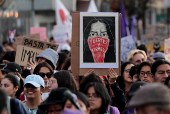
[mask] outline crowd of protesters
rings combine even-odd
[[[69,46],[59,53],[49,48],[45,50],[37,56],[35,61],[30,61],[27,66],[21,66],[15,63],[15,58],[16,52],[12,45],[5,42],[0,47],[0,65],[1,69],[0,74],[0,82],[1,86],[0,91],[0,114],[170,114],[170,66],[169,62],[165,60],[164,53],[160,52],[156,52],[152,57],[148,56],[146,46],[139,46],[137,50],[132,50],[127,57],[127,61],[121,63],[121,72],[119,77],[112,67],[108,69],[108,73],[103,76],[95,74],[95,70],[93,69],[88,70],[83,76],[76,76],[72,73],[71,62],[71,52]]]

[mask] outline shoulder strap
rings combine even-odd
[[[113,110],[111,105],[110,108],[110,114],[113,114]]]
[[[12,113],[10,114],[16,114],[15,101],[14,97],[13,99],[12,97],[10,101],[11,111]]]
[[[11,97],[8,96],[7,99],[7,109],[9,114],[11,114],[11,107],[10,103]]]

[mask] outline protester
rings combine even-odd
[[[144,86],[136,92],[132,99],[129,103],[128,107],[132,107],[136,109],[135,110],[136,114],[149,114],[147,113],[156,114],[169,114],[170,112],[170,94],[169,89],[165,86],[159,83],[156,83],[152,84],[148,84]]]
[[[0,105],[0,114],[8,114],[6,109],[7,107],[6,108],[7,97],[4,91],[0,89],[0,102],[1,100]]]
[[[67,70],[71,73],[72,73],[71,68],[71,57],[70,57],[68,58],[67,58],[62,66],[62,70]]]
[[[164,53],[160,52],[158,52],[154,53],[155,54],[151,57],[155,60],[162,59],[165,59]]]
[[[159,82],[163,84],[164,84],[166,79],[170,74],[170,63],[168,61],[164,60],[160,59],[162,60],[158,60],[153,63],[151,70],[152,74],[153,74],[154,82]]]
[[[11,62],[15,62],[15,58],[16,52],[14,51],[9,51],[7,52],[2,56],[1,61],[4,65]]]
[[[106,113],[111,114],[120,114],[119,110],[115,107],[113,107],[109,105],[111,100],[109,95],[107,91],[103,85],[99,83],[95,82],[90,82],[92,83],[86,84],[88,85],[84,88],[83,93],[85,93],[89,100],[90,106],[90,113],[93,114],[102,114]]]
[[[11,63],[7,63],[4,67],[5,68],[1,69],[2,73],[4,74],[8,74],[15,75],[21,78],[22,79],[23,79],[21,75],[22,74],[22,70],[20,66],[16,63],[14,62],[9,62]]]
[[[141,50],[135,49],[137,50],[134,50],[130,51],[127,57],[127,61],[132,62],[136,65],[136,64],[140,64],[148,59],[147,58],[147,57],[145,52]]]
[[[42,98],[42,100],[44,100],[48,97],[49,93],[49,89],[48,82],[49,82],[51,77],[53,73],[53,70],[51,66],[47,63],[44,62],[39,64],[35,67],[33,74],[35,74],[39,75],[44,79],[45,87],[45,88],[41,96]]]
[[[61,69],[64,70],[66,70],[72,75],[75,80],[75,82],[77,86],[78,87],[79,87],[79,84],[81,80],[81,77],[79,76],[75,76],[72,74],[71,65],[71,58],[69,58],[71,57],[67,58],[63,64]],[[78,89],[78,88],[77,88],[77,89]]]
[[[77,90],[77,89],[74,78],[73,77],[68,71],[59,71],[61,72],[57,72],[53,75],[52,76],[53,80],[55,78],[56,79],[55,82],[57,81],[58,85],[58,87],[65,87],[71,91],[73,92]],[[49,88],[51,88],[50,86]]]
[[[58,60],[58,56],[57,52],[50,48],[47,49],[43,51],[43,52],[38,55],[37,55],[36,59],[38,63],[38,64],[44,62],[48,63],[53,69],[54,71],[56,69],[56,65]],[[31,68],[30,72],[32,75],[35,67],[36,67],[36,63],[35,62],[31,62],[31,61],[26,65],[29,65],[27,66]]]
[[[4,49],[3,45],[0,45],[0,60],[4,54]]]
[[[73,93],[77,96],[77,102],[79,103],[80,107],[84,114],[90,114],[90,106],[87,96],[81,92],[77,92],[79,91]]]
[[[68,89],[64,88],[60,87],[62,88],[53,89],[50,94],[46,101],[40,105],[39,104],[39,108],[42,112],[42,113],[43,114],[44,111],[45,112],[49,114],[61,114],[64,108],[64,103],[65,101],[64,92]]]
[[[7,95],[13,98],[18,98],[18,100],[20,96],[22,91],[23,91],[23,83],[20,83],[20,81],[19,77],[18,77],[14,75],[7,74],[2,80],[1,83],[1,89],[5,91]]]
[[[59,57],[57,64],[57,69],[59,72],[62,68],[62,66],[67,58],[67,55],[64,53],[58,53]]]
[[[134,96],[137,91],[138,90],[144,86],[145,85],[149,83],[138,81],[134,83],[133,83],[130,89],[127,93],[127,102],[130,102],[131,98]],[[123,112],[120,114],[136,114],[134,112],[134,108],[128,108]]]
[[[165,80],[165,84],[170,90],[170,76],[168,76],[169,77]]]
[[[129,75],[132,77],[133,83],[139,80],[139,76],[138,76],[137,72],[139,65],[134,65],[136,66],[132,66],[130,70]]]
[[[151,69],[152,65],[148,62],[144,62],[140,64],[138,68],[138,72],[137,70],[139,77],[140,80],[148,83],[152,83],[153,81],[153,76],[151,72]]]
[[[71,49],[69,45],[67,44],[63,44],[61,48],[61,52],[66,53],[68,55],[70,53]]]
[[[121,77],[120,75],[117,79],[117,83],[119,84],[120,90],[121,88],[124,92],[125,94],[128,90],[129,92],[129,90],[131,86],[133,81],[132,82],[132,78],[129,74],[131,67],[135,65],[131,62],[126,62],[122,64],[121,67]]]
[[[118,108],[120,112],[124,110],[122,109],[124,109],[126,104],[126,100],[124,94],[124,93],[119,87],[118,83],[116,83],[116,80],[118,76],[115,71],[114,74],[115,72],[115,76],[111,75],[110,74],[109,81],[110,85],[111,83],[111,88],[113,92],[114,96],[111,97],[112,105],[113,106],[117,107]],[[90,74],[83,79],[80,84],[80,88],[79,91],[83,92],[84,89],[88,83],[98,82],[99,83],[103,85],[104,87],[104,85],[102,81],[100,77],[99,79],[99,76],[93,73],[91,74]],[[114,70],[113,69],[109,69],[108,72],[108,74],[112,73],[112,74],[114,73],[110,70]]]
[[[30,114],[36,114],[36,113],[38,109],[38,105],[40,105],[41,101],[41,95],[43,91],[43,88],[45,88],[45,86],[43,78],[41,76],[33,74],[34,75],[30,75],[26,77],[24,85],[24,94],[26,95],[27,101],[24,103],[28,110]]]
[[[111,98],[113,96],[113,92],[111,88],[111,85],[109,81],[107,76],[99,76],[101,79],[108,92]]]
[[[137,49],[142,50],[146,53],[147,56],[147,51],[148,51],[146,46],[143,44],[141,44],[141,45],[137,47]]]

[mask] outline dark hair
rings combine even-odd
[[[89,88],[93,86],[95,90],[96,94],[98,94],[102,99],[102,104],[99,110],[100,110],[100,114],[102,114],[106,113],[107,108],[108,106],[111,102],[110,96],[109,95],[107,91],[104,86],[100,83],[96,82],[92,82],[88,84],[87,85],[83,90],[83,93],[88,94],[88,92]]]
[[[39,63],[35,68],[33,74],[38,74],[41,68],[43,67],[47,67],[50,71],[52,74],[54,72],[53,69],[48,63],[44,62],[43,63]]]
[[[163,59],[159,59],[161,60],[156,60],[153,64],[151,68],[151,71],[153,75],[154,78],[155,76],[155,74],[157,70],[157,67],[164,64],[168,64],[170,67],[170,63],[167,61]]]
[[[15,95],[17,99],[18,97],[18,100],[23,90],[23,87],[24,83],[22,79],[18,79],[19,77],[17,79],[17,77],[13,75],[7,74],[6,76],[5,74],[4,80],[6,78],[12,83],[14,87],[18,86],[19,87],[18,90]]]
[[[168,78],[167,77],[164,84],[167,86],[168,86],[169,89],[169,85],[170,77],[169,75]]]
[[[65,61],[67,58],[67,54],[65,53],[58,53],[59,57],[57,64],[57,70],[61,70],[62,65]]]
[[[83,41],[83,61],[86,62],[94,62],[94,60],[92,54],[88,45],[88,39],[90,32],[92,24],[98,22],[98,21],[106,25],[107,33],[109,37],[110,42],[109,43],[108,49],[105,55],[104,61],[107,62],[116,62],[116,58],[115,54],[116,52],[115,48],[116,50],[115,44],[116,46],[115,37],[115,33],[113,32],[115,29],[114,25],[109,23],[114,23],[115,19],[108,18],[108,19],[101,17],[84,17],[83,20],[84,24],[83,25],[83,33],[84,31],[83,36],[84,34]],[[110,31],[113,30],[112,32]]]
[[[2,45],[3,43],[3,45],[8,44],[8,41],[3,41]]]
[[[116,81],[119,85],[120,89],[123,89],[121,90],[125,91],[125,87],[123,74],[126,66],[129,64],[133,64],[134,66],[134,63],[130,62],[124,62],[121,66],[121,76],[118,76],[118,77]]]
[[[103,84],[103,83],[99,76],[94,73],[92,73],[87,76],[80,82],[79,87],[79,91],[81,91],[82,92],[86,85],[91,82],[98,82],[102,84]]]
[[[108,79],[109,78],[107,78],[104,76],[100,76],[100,78],[102,78],[104,83],[105,83],[106,88],[111,98],[112,96],[113,98],[113,90],[111,89],[111,85]]]
[[[146,55],[147,53],[147,47],[143,44],[141,44],[141,45],[137,47],[137,49],[145,51]]]
[[[139,65],[134,65],[136,66],[132,66],[129,73],[133,80],[133,77],[136,73],[137,75],[137,72]]]
[[[53,77],[57,80],[58,86],[59,87],[65,87],[69,89],[69,90],[73,92],[77,90],[77,89],[74,78],[73,77],[68,71],[63,71],[65,70],[61,71],[60,71],[53,74],[52,77]]]
[[[0,102],[1,100],[0,105],[0,114],[1,114],[6,107],[7,96],[5,92],[1,89],[0,90]]]
[[[52,37],[50,37],[50,42],[53,42],[51,41],[55,39]]]
[[[16,52],[14,51],[7,51],[3,56],[1,59],[1,62],[3,60],[7,60],[11,62],[15,62],[15,60]]]
[[[62,70],[68,70],[69,66],[70,68],[71,62],[71,57],[70,57],[68,58],[67,58],[62,67]]]
[[[87,109],[90,107],[88,98],[87,97],[84,93],[77,91],[73,93],[76,94],[77,98],[82,101],[85,105]]]
[[[141,69],[145,66],[149,66],[151,69],[152,65],[152,64],[148,62],[142,62],[139,66],[137,72],[139,76]]]

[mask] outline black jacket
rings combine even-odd
[[[114,95],[111,99],[112,101],[112,106],[114,106],[118,108],[121,113],[124,109],[126,105],[126,99],[124,93],[119,87],[118,83],[113,83],[115,84],[111,84],[111,88],[112,88]]]

